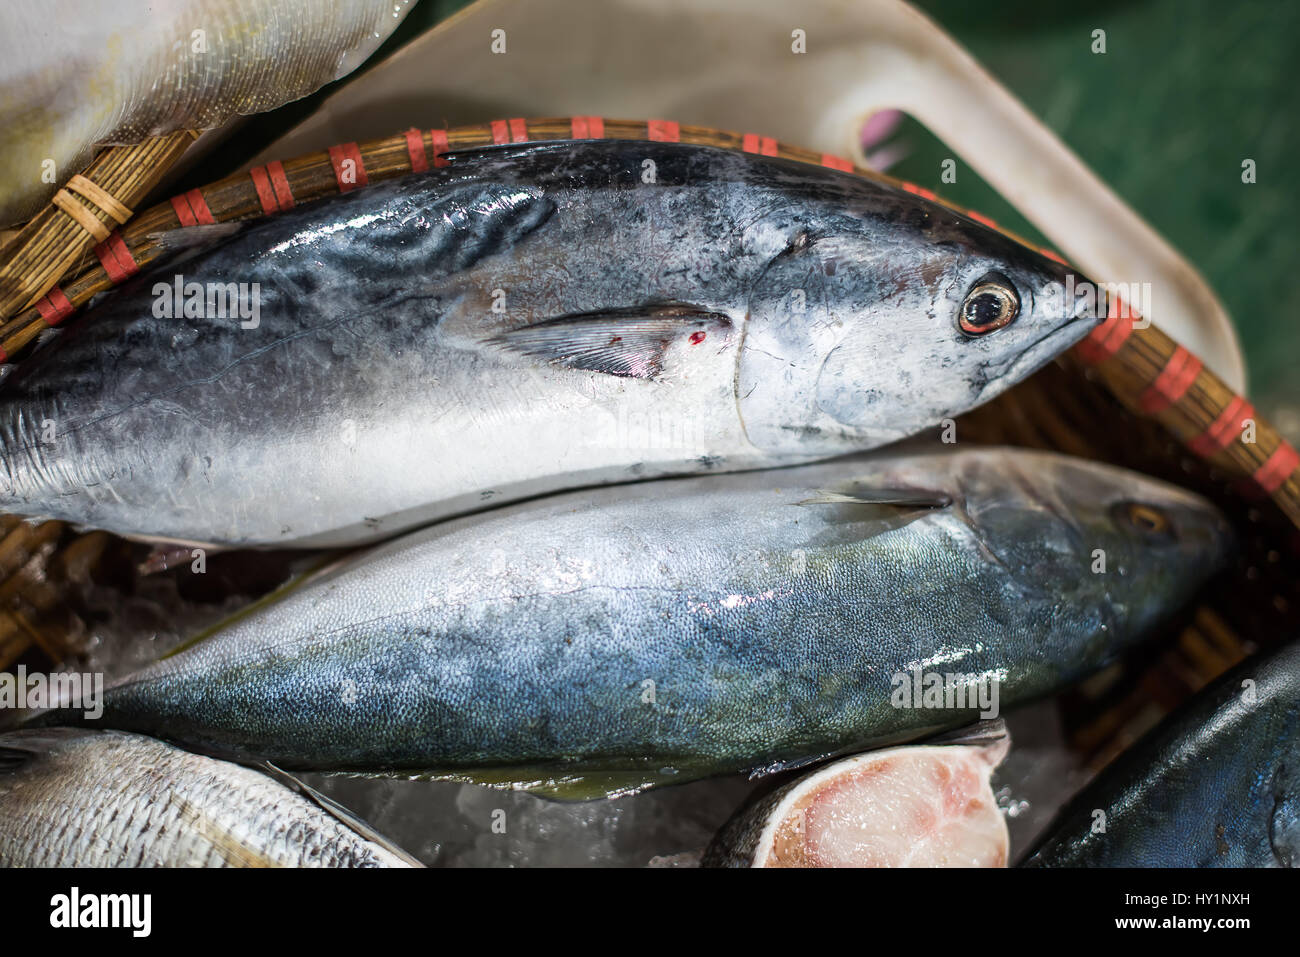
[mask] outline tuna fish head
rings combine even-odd
[[[1069,268],[936,204],[878,197],[875,204],[834,218],[832,228],[801,232],[772,261],[752,288],[746,334],[737,379],[739,405],[750,441],[765,450],[789,443],[793,431],[809,451],[826,454],[897,440],[976,407],[1019,381],[1081,339],[1099,320],[1091,285],[1069,277]]]
[[[1007,455],[993,449],[964,454],[957,503],[974,529],[982,548],[1009,570],[1021,588],[1039,598],[1050,592],[1061,614],[1098,617],[1094,633],[1103,641],[1119,636],[1138,636],[1189,600],[1197,588],[1224,564],[1233,544],[1230,527],[1215,506],[1193,493],[1142,475],[1095,462],[1042,453]]]

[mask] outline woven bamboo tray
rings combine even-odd
[[[84,171],[71,177],[50,204],[21,229],[0,241],[4,259],[0,263],[0,319],[7,319],[24,308],[31,306],[71,271],[80,271],[96,243],[107,242],[115,225],[127,222],[134,214],[132,208],[150,192],[198,136],[197,131],[184,130],[145,140],[139,144],[104,148]]]
[[[1199,603],[1142,650],[1061,699],[1071,744],[1094,765],[1101,765],[1188,696],[1254,650],[1287,639],[1300,626],[1300,456],[1253,408],[1155,325],[1147,325],[1116,309],[1083,343],[1024,383],[958,422],[958,438],[1052,449],[1135,468],[1203,493],[1217,502],[1238,527],[1242,553],[1230,572],[1204,590]],[[163,250],[152,236],[171,229],[273,215],[300,203],[444,164],[446,152],[508,142],[599,138],[670,141],[713,146],[823,165],[881,181],[943,203],[924,188],[858,167],[840,157],[810,151],[761,136],[689,126],[663,120],[637,121],[573,117],[505,120],[448,129],[413,129],[390,138],[338,146],[236,174],[139,213],[95,248],[97,263],[60,281],[35,303],[0,325],[0,362],[20,356],[46,328],[58,325],[94,295],[125,281],[159,258]],[[0,528],[0,669],[24,660],[43,667],[77,656],[88,633],[77,607],[79,586],[106,580],[128,593],[146,573],[188,577],[188,562],[160,571],[167,561],[104,533],[80,535],[56,522],[37,526],[2,517]],[[275,582],[231,574],[211,577],[253,597]],[[238,570],[248,558],[234,553],[211,558],[219,569]],[[1001,228],[978,212],[944,204],[993,228]]]

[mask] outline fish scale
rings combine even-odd
[[[54,729],[43,731],[18,731],[0,736],[0,866],[76,867],[115,866],[157,867],[294,866],[357,867],[407,866],[408,859],[358,833],[330,813],[264,774],[233,764],[189,753],[148,738],[119,732]]]

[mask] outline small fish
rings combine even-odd
[[[584,798],[721,773],[768,770],[901,740],[972,720],[983,710],[1053,693],[1111,660],[1187,599],[1222,562],[1230,537],[1220,514],[1202,498],[1125,470],[1041,452],[974,448],[958,452],[876,457],[782,470],[655,482],[554,496],[459,519],[396,540],[333,569],[142,672],[104,690],[102,724],[164,736],[206,753],[270,761],[279,767],[455,778]],[[952,688],[934,698],[933,683],[952,675]]]
[[[747,804],[723,827],[702,858],[702,866],[773,868],[837,867],[1006,867],[1010,835],[989,781],[1011,744],[1001,720],[966,741],[961,739],[873,751],[830,763]]]
[[[122,732],[55,728],[0,734],[0,867],[404,867],[418,864],[346,816],[337,806],[321,804],[256,770],[186,752],[156,740]]]
[[[0,126],[6,133],[0,148],[0,225],[27,219],[71,176],[86,166],[101,146],[138,142],[150,136],[186,129],[212,129],[233,117],[265,111],[304,96],[352,71],[374,52],[406,15],[411,0],[170,0],[164,4],[129,0],[107,4],[94,0],[6,0],[0,44]]]
[[[1031,867],[1300,867],[1300,643],[1292,643],[1276,652],[1246,661],[1196,697],[1114,761],[1067,806],[1023,865]]]
[[[1086,293],[1065,302],[1066,267],[940,205],[865,178],[805,163],[679,143],[582,141],[515,145],[450,154],[450,165],[297,208],[247,227],[198,227],[163,236],[185,258],[111,295],[0,387],[0,511],[61,519],[134,537],[234,546],[340,546],[379,540],[437,519],[565,488],[681,474],[730,471],[806,462],[877,446],[934,426],[993,397],[1081,339],[1098,321]]]

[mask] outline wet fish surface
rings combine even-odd
[[[868,457],[782,470],[664,481],[553,496],[455,520],[387,543],[268,604],[171,657],[104,690],[102,724],[158,734],[207,753],[264,759],[284,768],[436,775],[582,796],[790,763],[895,741],[977,717],[976,686],[996,687],[1000,707],[1054,692],[1110,660],[1181,604],[1223,560],[1230,536],[1217,510],[1197,496],[1130,472],[1057,455],[1006,449],[973,449],[960,452]],[[933,706],[890,696],[931,675],[957,675],[964,694]],[[1098,548],[1106,553],[1107,573],[1092,574]]]
[[[1024,863],[1031,867],[1300,867],[1300,643],[1293,642],[1277,652],[1243,662],[1111,763],[1065,809]]]
[[[0,44],[0,127],[6,134],[0,149],[0,226],[28,218],[74,173],[84,169],[102,146],[135,143],[148,137],[184,129],[209,130],[234,117],[268,110],[306,95],[352,71],[372,53],[406,15],[410,0],[170,0],[164,4],[130,1],[107,4],[92,0],[7,0]],[[54,181],[44,175],[48,162],[53,164]]]
[[[51,729],[0,734],[0,867],[406,867],[411,859],[362,835],[315,803],[262,773],[231,763],[189,753],[148,737],[113,731]]]
[[[1064,304],[1066,267],[940,205],[887,185],[810,164],[670,142],[582,141],[513,145],[449,155],[448,166],[299,207],[230,235],[217,225],[225,239],[206,246],[182,237],[180,260],[106,298],[0,389],[0,511],[61,519],[130,536],[235,546],[346,545],[382,538],[443,517],[559,489],[677,474],[728,471],[806,462],[876,446],[931,427],[998,394],[1080,339],[1097,321],[1086,296]]]

